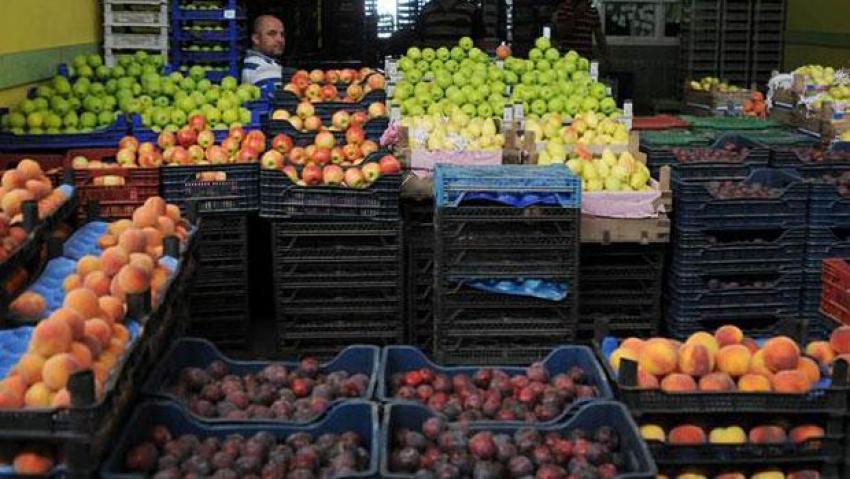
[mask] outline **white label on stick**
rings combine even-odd
[[[233,9],[225,9],[223,15],[224,19],[231,20],[235,19],[236,17],[236,11]]]
[[[626,117],[633,117],[633,104],[631,100],[625,100],[623,106],[623,110],[625,118]]]
[[[594,61],[590,63],[590,68],[589,72],[590,76],[593,81],[598,81],[599,73],[599,63],[595,61]]]
[[[546,25],[543,29],[542,36],[547,39],[550,39],[551,37],[551,28],[547,26]]]
[[[503,112],[503,126],[507,126],[505,125],[512,123],[514,119],[513,111],[513,107],[509,105],[508,105],[504,107]]]

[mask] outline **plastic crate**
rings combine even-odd
[[[167,391],[168,382],[176,380],[183,369],[189,367],[204,368],[214,361],[224,361],[230,374],[240,375],[257,373],[270,364],[281,364],[289,369],[297,368],[297,361],[289,361],[272,363],[267,361],[239,361],[226,357],[210,342],[195,338],[181,338],[170,349],[150,374],[141,390],[146,395],[171,400],[186,408],[181,399]],[[320,366],[320,372],[325,374],[335,371],[344,371],[350,374],[365,374],[370,380],[364,399],[370,399],[374,393],[377,382],[380,358],[380,349],[374,346],[354,345],[345,349],[332,361]],[[205,418],[189,413],[194,418],[202,422],[213,423],[233,423],[234,421],[218,418]],[[330,403],[327,412],[332,407],[347,401],[339,399]],[[264,422],[249,419],[241,422]]]
[[[401,265],[401,225],[397,222],[332,222],[314,223],[274,222],[272,226],[272,251],[275,264],[288,263],[347,263],[380,262]]]
[[[666,294],[670,301],[667,309],[675,314],[684,315],[693,312],[708,313],[714,310],[718,316],[733,315],[740,309],[750,310],[754,308],[769,310],[780,307],[791,307],[800,301],[800,285],[802,281],[802,275],[792,273],[772,275],[757,275],[750,277],[743,276],[727,277],[727,281],[738,280],[745,284],[757,281],[764,283],[763,287],[746,286],[724,289],[718,287],[712,290],[708,276],[686,275],[674,271],[668,277],[669,288]]]
[[[808,217],[808,224],[813,226],[822,227],[839,227],[850,225],[850,196],[842,196],[838,190],[837,185],[831,185],[818,182],[809,182],[810,190]],[[845,171],[850,171],[850,165],[847,165]]]
[[[250,212],[258,209],[259,189],[259,168],[257,163],[247,163],[245,164],[178,166],[170,166],[161,168],[161,196],[169,203],[178,205],[185,214],[190,200],[196,202],[198,213]]]
[[[114,147],[129,131],[129,124],[122,115],[118,115],[114,124],[105,127],[99,128],[87,133],[61,134],[27,134],[17,135],[10,132],[0,131],[0,151],[30,150],[36,147],[40,150],[65,150],[75,148],[107,148]],[[8,113],[0,108],[0,115]]]
[[[766,146],[755,142],[743,136],[733,135],[725,135],[718,138],[709,148],[713,150],[722,150],[726,144],[732,144],[738,147],[746,147],[749,151],[740,162],[705,162],[701,161],[689,163],[674,162],[672,179],[677,182],[708,181],[743,179],[747,177],[755,168],[766,167],[769,159],[769,151]]]
[[[842,227],[829,227],[813,226],[807,229],[807,240],[806,251],[804,261],[804,267],[808,270],[820,271],[821,261],[827,258],[835,257],[844,258],[850,258],[850,223]]]
[[[505,197],[513,203],[517,200],[527,204],[545,204],[567,208],[579,208],[581,203],[581,181],[562,165],[538,166],[519,165],[475,166],[436,165],[434,177],[435,204],[437,208],[455,208],[470,200],[476,195],[481,194],[501,198]]]
[[[264,130],[269,138],[273,138],[276,134],[284,134],[292,138],[294,145],[304,147],[314,143],[315,137],[318,132],[297,131],[288,120],[274,120],[269,117],[264,124]],[[381,137],[389,125],[389,120],[386,118],[369,119],[363,126],[366,139],[380,144]],[[342,130],[328,130],[333,134],[337,145],[343,145],[346,143],[345,136],[346,132]]]
[[[574,342],[574,338],[555,336],[545,339],[538,337],[520,338],[441,338],[435,336],[433,347],[435,360],[442,364],[453,365],[501,366],[506,365],[526,365],[544,358],[553,348],[566,343]]]
[[[375,478],[378,471],[380,449],[380,439],[378,427],[378,406],[365,401],[353,401],[338,407],[319,422],[306,425],[290,425],[277,423],[230,425],[212,425],[204,424],[186,415],[182,409],[171,403],[162,401],[143,402],[136,408],[106,461],[100,471],[100,476],[105,479],[136,478],[143,475],[128,473],[124,466],[124,458],[130,448],[146,439],[154,425],[165,425],[175,437],[185,434],[193,434],[202,438],[215,437],[222,439],[232,434],[240,434],[250,436],[259,432],[270,432],[279,442],[294,434],[304,432],[316,438],[325,433],[341,434],[345,432],[356,432],[364,442],[363,446],[370,452],[370,460],[369,467],[363,471],[336,477],[345,478]]]
[[[218,314],[212,321],[208,318],[200,317],[189,322],[188,327],[187,334],[196,337],[205,338],[224,350],[238,350],[247,351],[249,347],[248,334],[248,326],[251,320],[243,313],[241,314],[225,316]]]
[[[717,392],[670,393],[657,389],[644,389],[637,387],[637,363],[624,359],[620,366],[621,377],[612,369],[607,359],[620,342],[618,338],[606,337],[594,343],[595,351],[614,389],[616,397],[628,407],[630,412],[636,417],[651,413],[666,413],[743,414],[752,412],[759,413],[789,414],[812,413],[839,414],[846,408],[848,387],[847,382],[847,364],[844,360],[835,362],[831,379],[824,379],[807,393],[797,394],[734,392],[723,393]]]
[[[394,288],[399,285],[402,273],[399,266],[392,264],[388,264],[364,262],[355,264],[337,263],[314,263],[295,262],[284,264],[275,264],[274,271],[275,284],[277,288],[311,287],[322,287],[345,288],[352,287],[375,288]]]
[[[104,2],[104,27],[169,27],[167,6],[164,1],[157,5],[151,5],[151,8],[146,10],[136,8],[134,9],[125,9],[118,6],[123,4]]]
[[[358,111],[366,111],[372,103],[380,103],[385,104],[387,99],[385,90],[374,90],[365,94],[361,100],[356,102],[326,101],[313,103],[315,114],[321,118],[323,124],[330,124],[333,114],[339,111],[347,111],[351,113]],[[272,110],[282,109],[294,114],[300,101],[293,93],[282,90],[277,90],[273,94],[271,102]]]
[[[708,185],[701,183],[674,182],[674,217],[676,226],[694,228],[791,228],[806,225],[807,197],[808,187],[799,178],[785,172],[765,169],[754,170],[743,182],[747,184],[757,183],[780,190],[778,196],[771,198],[738,198],[726,200],[716,198],[709,192]]]
[[[563,423],[542,425],[512,424],[470,424],[469,432],[489,431],[495,434],[503,433],[511,435],[520,428],[531,427],[543,433],[552,431],[564,434],[578,428],[593,430],[603,425],[612,427],[620,436],[620,450],[629,469],[616,476],[622,479],[650,479],[655,477],[657,470],[646,445],[640,436],[634,421],[622,405],[612,401],[600,401],[586,405],[577,411],[573,417]],[[389,479],[414,478],[413,474],[395,473],[390,470],[389,459],[393,445],[393,440],[401,429],[421,431],[423,423],[435,414],[421,406],[409,404],[392,404],[385,408],[382,426],[382,435],[384,439],[380,472],[380,478]]]
[[[168,51],[168,30],[164,27],[153,27],[161,31],[154,33],[119,33],[111,31],[111,27],[106,27],[104,34],[104,49],[109,50],[158,50],[164,53]]]
[[[296,185],[280,171],[263,169],[260,173],[260,217],[275,219],[321,220],[334,219],[340,221],[398,221],[400,217],[399,212],[398,199],[401,186],[401,175],[383,175],[371,185],[363,189],[357,189],[338,186],[316,186],[304,187]]]
[[[805,252],[807,233],[806,228],[798,227],[789,229],[778,228],[733,230],[729,229],[706,230],[679,228],[674,234],[671,264],[683,273],[717,274],[776,272],[799,269]]]
[[[542,362],[552,378],[559,373],[566,373],[570,368],[577,366],[583,369],[589,377],[589,385],[597,387],[598,396],[592,399],[575,401],[556,418],[546,422],[537,423],[537,425],[545,425],[561,423],[588,402],[613,399],[613,393],[608,384],[601,366],[594,357],[591,349],[585,346],[561,346],[552,350]],[[380,368],[378,372],[378,380],[376,398],[383,402],[407,402],[393,398],[390,383],[393,375],[425,368],[432,370],[436,374],[443,374],[451,378],[457,375],[464,374],[472,377],[481,367],[470,366],[464,367],[448,367],[433,363],[420,349],[409,346],[389,346],[383,348]],[[525,373],[525,368],[513,366],[497,367],[512,377]],[[522,425],[523,421],[473,421],[474,425],[495,424]]]

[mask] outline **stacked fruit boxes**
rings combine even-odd
[[[785,6],[786,0],[755,0],[753,15],[752,60],[750,75],[750,81],[765,85],[771,77],[774,71],[778,71],[782,63],[783,47],[783,39],[785,27]]]
[[[805,231],[808,188],[799,177],[778,170],[761,169],[753,171],[745,180],[713,181],[707,180],[675,181],[674,186],[675,204],[673,250],[668,275],[666,324],[668,333],[676,337],[685,337],[698,330],[712,330],[722,324],[733,323],[749,334],[768,333],[784,317],[796,317],[799,312],[801,259],[805,248]]]
[[[405,250],[405,281],[407,329],[407,341],[429,353],[432,349],[434,318],[434,229],[433,221],[434,213],[433,199],[421,200],[408,199],[403,203]]]
[[[191,67],[197,65],[204,68],[210,80],[217,81],[228,75],[239,77],[241,65],[241,57],[244,50],[243,41],[245,37],[245,17],[236,0],[213,0],[205,1],[171,0],[172,12],[171,63],[175,71],[186,71]]]
[[[105,0],[104,5],[104,57],[106,65],[111,67],[115,65],[117,55],[124,53],[132,53],[139,50],[144,50],[167,57],[168,51],[168,13],[166,0]]]
[[[719,67],[717,76],[734,85],[747,85],[750,81],[749,74],[750,56],[753,28],[751,11],[753,0],[722,0],[722,18],[719,45]]]
[[[692,79],[716,75],[719,69],[719,62],[717,44],[722,23],[720,4],[719,0],[684,0],[682,6],[682,12],[680,40],[680,69],[682,82]]]
[[[206,338],[225,349],[241,349],[247,347],[250,317],[248,281],[248,220],[245,214],[204,215],[198,235],[198,260],[197,279],[194,284],[189,297],[191,320],[189,327],[189,335]]]
[[[460,364],[526,364],[542,357],[554,345],[568,343],[575,338],[577,325],[580,212],[580,181],[562,166],[536,167],[525,165],[505,165],[489,167],[461,167],[438,165],[435,176],[435,315],[434,342],[435,356],[440,362]]]

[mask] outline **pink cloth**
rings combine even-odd
[[[502,164],[502,150],[492,151],[471,152],[457,151],[443,151],[435,152],[424,150],[413,150],[411,154],[411,169],[413,173],[420,177],[430,177],[436,164],[448,164],[474,166],[491,165],[498,165]]]
[[[582,199],[581,204],[582,214],[586,215],[609,218],[656,218],[659,213],[664,211],[663,206],[659,204],[657,208],[653,205],[661,196],[657,181],[651,180],[654,191],[640,192],[610,192],[606,191],[596,192],[582,192]]]

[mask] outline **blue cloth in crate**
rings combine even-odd
[[[482,280],[470,282],[469,285],[473,288],[483,291],[492,293],[531,297],[553,301],[562,301],[567,298],[569,291],[569,285],[565,283],[539,280],[538,279],[516,280]]]
[[[108,226],[106,222],[95,221],[88,223],[76,231],[65,243],[63,247],[63,253],[66,257],[77,260],[87,255],[101,256],[102,251],[97,245],[97,241],[99,237],[106,233]]]

